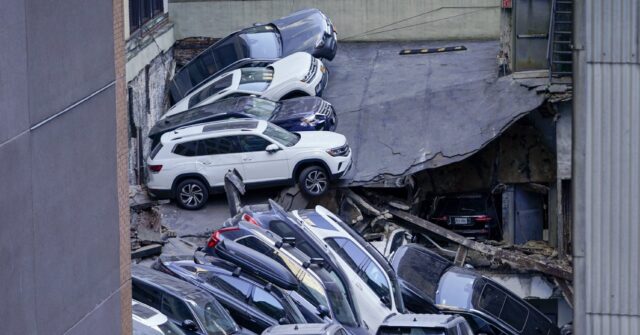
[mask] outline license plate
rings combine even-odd
[[[455,218],[455,224],[466,224],[468,223],[468,219],[466,218]]]

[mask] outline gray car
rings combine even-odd
[[[324,323],[322,324],[297,324],[273,326],[265,330],[261,335],[346,335],[350,334],[341,326],[335,323]]]

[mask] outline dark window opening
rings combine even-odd
[[[130,34],[132,34],[143,26],[147,22],[153,18],[157,16],[162,15],[164,12],[163,0],[129,0],[129,18]]]

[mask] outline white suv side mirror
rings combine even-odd
[[[281,150],[279,146],[275,144],[269,144],[265,149],[267,152],[272,153],[276,152],[277,151]]]

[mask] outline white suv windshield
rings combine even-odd
[[[263,134],[285,146],[290,147],[294,145],[299,141],[300,137],[296,134],[288,131],[278,126],[272,124],[268,124]]]

